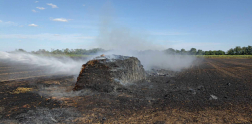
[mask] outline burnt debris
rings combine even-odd
[[[97,57],[83,65],[74,88],[73,91],[80,90],[86,88],[90,88],[93,90],[103,92],[110,92],[114,91],[118,88],[122,87],[126,85],[143,81],[146,79],[145,72],[145,71],[142,65],[138,59],[134,57],[123,56],[119,55],[114,55],[106,56],[102,55],[99,57]]]

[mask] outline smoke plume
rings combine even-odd
[[[21,64],[26,64],[32,67],[43,67],[43,68],[47,73],[54,74],[76,75],[79,73],[82,64],[86,62],[87,61],[81,60],[74,60],[68,57],[58,57],[58,58],[50,56],[40,55],[36,55],[27,53],[19,52],[12,53],[2,52],[0,50],[0,60],[6,62],[6,63]]]
[[[105,54],[109,55],[114,54],[120,55],[131,56],[137,57],[141,62],[146,70],[150,69],[155,68],[169,69],[175,71],[179,71],[184,68],[190,67],[190,66],[194,61],[196,57],[187,55],[169,55],[165,53],[163,51],[171,46],[163,46],[156,43],[155,44],[155,40],[149,38],[151,36],[146,33],[142,33],[143,32],[148,32],[146,31],[142,31],[141,33],[137,32],[121,26],[117,26],[117,25],[113,20],[113,16],[109,13],[113,13],[110,4],[107,5],[105,5],[105,7],[103,11],[105,15],[101,16],[100,28],[100,32],[97,38],[96,39],[96,45],[104,49],[111,50]]]

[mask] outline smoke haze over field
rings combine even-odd
[[[3,61],[10,63],[18,63],[27,64],[31,66],[38,67],[44,67],[44,68],[48,73],[53,74],[62,74],[73,75],[77,75],[79,72],[81,68],[81,65],[87,61],[77,61],[72,59],[68,57],[57,58],[49,56],[37,55],[27,53],[17,52],[13,53],[1,52],[0,50],[0,60]]]
[[[143,64],[144,68],[148,70],[148,69],[157,68],[170,69],[174,71],[178,71],[191,65],[195,59],[195,57],[194,56],[178,55],[168,55],[164,52],[165,48],[162,46],[155,45],[142,35],[137,35],[136,33],[132,33],[129,29],[123,28],[117,28],[115,29],[107,27],[103,27],[100,33],[101,33],[97,39],[97,44],[101,47],[105,49],[112,49],[107,53],[105,53],[109,55],[113,54],[137,57],[141,62]],[[147,34],[146,37],[148,37]]]

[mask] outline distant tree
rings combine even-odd
[[[16,52],[27,52],[23,49],[16,49]]]
[[[50,52],[44,49],[39,49],[39,50],[35,52],[38,54],[49,54]]]
[[[215,53],[215,55],[221,55],[220,49],[219,51],[214,51]]]
[[[242,47],[241,54],[242,55],[247,55],[248,54],[247,51],[247,47]]]
[[[186,54],[186,50],[185,49],[181,49],[180,53],[182,54]]]
[[[248,55],[252,55],[252,46],[249,46],[248,45],[247,50]]]
[[[204,55],[204,51],[203,51],[199,49],[197,52],[197,55]]]
[[[172,48],[168,48],[168,49],[164,51],[169,54],[174,54],[175,52],[176,51]]]
[[[209,53],[209,55],[215,55],[215,52],[210,50]]]
[[[221,55],[225,55],[225,52],[221,50],[219,50],[220,54]]]
[[[196,55],[197,51],[196,52],[196,48],[191,48],[189,52],[190,52],[191,55]]]
[[[64,54],[69,54],[70,52],[71,51],[67,48],[62,50],[64,51]]]
[[[232,48],[228,50],[227,53],[229,55],[234,55],[235,53],[233,48]]]
[[[75,54],[74,49],[71,49],[69,54]]]
[[[178,50],[175,51],[177,52],[175,53],[180,54],[180,51]]]
[[[210,52],[209,51],[205,51],[205,55],[210,55]]]
[[[63,51],[62,51],[58,49],[55,50],[51,52],[54,54],[63,54]]]
[[[241,55],[242,51],[242,48],[240,46],[236,46],[234,49],[235,55]]]
[[[215,49],[213,52],[213,55],[217,55],[217,51]]]
[[[221,50],[217,50],[219,51],[215,51],[215,55],[225,55],[225,52]]]

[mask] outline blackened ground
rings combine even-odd
[[[155,124],[170,123],[252,123],[252,59],[198,59],[191,67],[180,72],[173,72],[166,70],[156,70],[148,71],[147,81],[143,83],[128,85],[123,88],[119,88],[114,92],[109,93],[101,92],[95,92],[88,89],[74,92],[71,91],[75,81],[70,77],[62,77],[56,76],[45,78],[37,78],[25,80],[1,82],[1,93],[0,110],[1,118],[3,122],[15,121],[21,123],[33,123],[45,120],[45,123],[157,123]],[[24,93],[16,94],[10,93],[19,87],[25,87],[32,88],[35,90]],[[31,118],[36,121],[29,120],[29,116]],[[61,92],[63,88],[66,93]],[[50,113],[49,115],[44,113]]]

